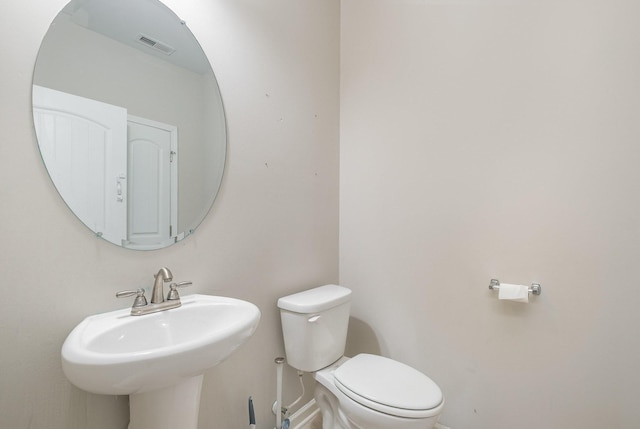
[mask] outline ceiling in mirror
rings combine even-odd
[[[33,105],[35,130],[43,160],[56,189],[76,216],[97,235],[117,245],[133,249],[148,250],[165,247],[190,235],[205,217],[212,205],[221,183],[226,154],[226,124],[220,91],[207,58],[185,23],[158,0],[77,0],[69,3],[55,18],[43,40],[34,70]]]

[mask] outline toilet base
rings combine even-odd
[[[322,429],[348,429],[352,428],[349,421],[340,408],[338,399],[327,389],[321,384],[317,382],[314,392],[314,398],[322,416]]]

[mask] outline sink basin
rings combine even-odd
[[[62,364],[65,375],[77,387],[93,393],[118,395],[129,394],[139,394],[178,385],[185,381],[202,374],[228,357],[252,336],[259,323],[260,311],[256,306],[248,302],[232,298],[194,294],[182,297],[182,307],[141,316],[130,316],[130,308],[87,317],[69,334],[62,348]]]

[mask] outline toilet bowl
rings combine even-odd
[[[323,416],[323,421],[329,424],[322,429],[348,429],[352,428],[375,429],[426,429],[434,426],[444,406],[444,402],[441,391],[431,379],[414,369],[396,361],[379,356],[365,354],[361,354],[350,359],[345,357],[329,367],[315,372],[313,376],[317,383],[314,396]]]
[[[279,299],[278,303],[281,313],[286,354],[289,365],[301,371],[312,373],[317,383],[313,394],[323,417],[323,429],[432,429],[444,407],[444,399],[440,388],[427,376],[407,365],[385,357],[368,354],[360,354],[352,358],[343,356],[346,343],[346,333],[349,314],[351,290],[340,286],[328,285],[302,292]]]

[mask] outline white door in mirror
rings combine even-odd
[[[120,178],[127,169],[126,139],[127,109],[39,86],[33,85],[34,121],[42,155],[56,188],[67,204],[84,224],[97,234],[110,241],[119,243],[126,238],[127,226],[127,190]]]
[[[122,243],[126,247],[141,249],[152,249],[164,247],[174,241],[178,231],[177,218],[178,209],[177,146],[178,127],[130,115],[127,128],[128,132],[129,210],[127,243]]]

